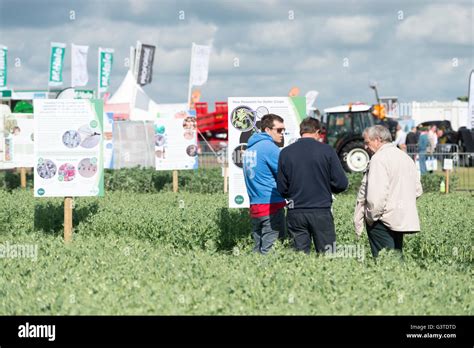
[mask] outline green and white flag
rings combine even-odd
[[[8,50],[7,47],[3,46],[0,45],[0,90],[2,90],[6,88],[7,82],[7,54]]]
[[[103,48],[99,47],[99,82],[98,80],[99,93],[106,92],[109,86],[110,82],[110,78],[113,62],[113,56],[114,50],[109,48]]]
[[[65,54],[66,44],[53,42],[51,44],[50,73],[49,71],[49,86],[59,86],[63,84],[63,79],[62,74],[64,58]]]

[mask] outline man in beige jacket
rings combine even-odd
[[[416,204],[416,199],[423,193],[419,175],[414,162],[408,155],[391,143],[392,139],[389,130],[382,126],[378,125],[366,129],[363,134],[365,146],[373,155],[362,182],[357,199],[354,220],[357,236],[361,234],[365,220],[370,245],[373,256],[377,256],[380,250],[384,248],[402,250],[403,244],[403,237],[405,233],[413,233],[421,231]]]

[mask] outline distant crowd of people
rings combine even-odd
[[[250,201],[250,213],[255,252],[267,255],[278,238],[285,238],[287,229],[291,236],[295,250],[309,253],[313,243],[317,253],[335,251],[336,234],[332,209],[333,195],[345,191],[348,187],[348,180],[335,150],[329,145],[321,142],[321,126],[319,121],[313,118],[305,118],[300,125],[301,138],[281,150],[276,144],[281,142],[285,127],[283,118],[274,114],[269,114],[262,117],[260,131],[250,137],[243,158],[243,167],[245,182]],[[355,233],[360,236],[365,226],[372,253],[375,258],[383,248],[402,251],[404,234],[417,232],[421,229],[415,200],[423,193],[419,173],[413,160],[392,142],[392,137],[388,129],[380,125],[376,125],[365,130],[363,134],[366,150],[373,155],[364,176],[355,204],[354,221]]]
[[[429,158],[431,158],[436,149],[440,139],[443,137],[444,133],[443,129],[438,129],[436,125],[427,126],[413,127],[408,134],[403,131],[402,127],[398,125],[395,139],[393,142],[397,147],[406,152],[408,152],[415,162],[418,158],[421,174],[424,174],[428,172],[426,163]]]

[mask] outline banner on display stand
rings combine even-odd
[[[35,136],[34,149],[34,197],[66,197],[89,196],[103,196],[104,192],[103,151],[102,137],[103,129],[103,104],[102,100],[50,99],[34,100],[34,132]]]
[[[234,97],[228,98],[229,138],[228,152],[229,174],[229,208],[249,208],[249,200],[245,184],[243,172],[243,156],[247,148],[247,143],[249,139],[254,133],[259,132],[261,118],[265,115],[271,113],[281,116],[284,120],[285,130],[283,142],[276,145],[282,148],[293,143],[300,137],[299,132],[299,124],[306,116],[306,98],[298,96],[296,97]]]

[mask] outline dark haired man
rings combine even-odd
[[[318,141],[320,137],[320,122],[313,118],[308,117],[301,122],[300,127],[301,138],[281,151],[278,168],[277,187],[282,196],[289,200],[287,217],[288,225],[288,230],[293,239],[295,250],[310,253],[312,239],[317,252],[334,251],[336,238],[333,217],[331,210],[332,200],[332,193],[338,193],[347,189],[348,181],[335,150],[331,147]]]
[[[261,132],[253,134],[248,141],[247,148],[243,156],[243,167],[245,183],[250,201],[250,214],[252,222],[252,232],[255,243],[254,251],[263,254],[268,253],[278,237],[284,237],[286,227],[285,222],[284,207],[286,204],[285,200],[278,191],[276,185],[276,180],[280,150],[276,144],[282,141],[285,129],[283,117],[273,114],[268,114],[262,117],[260,124]]]

